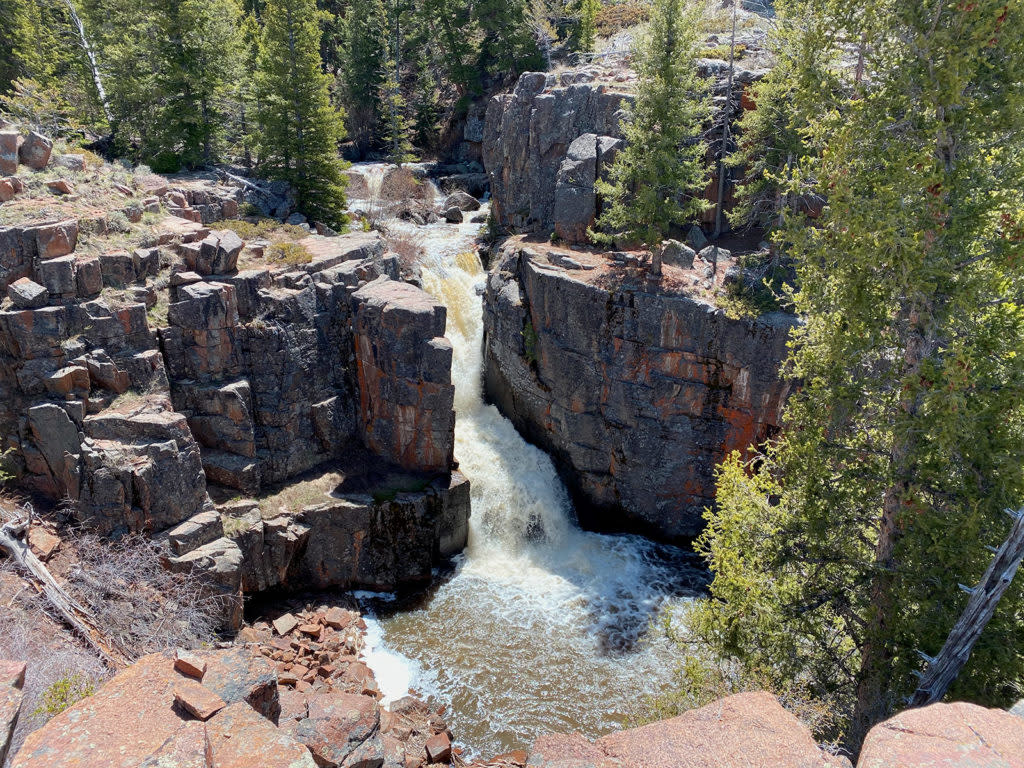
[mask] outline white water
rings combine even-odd
[[[444,702],[455,737],[475,754],[491,755],[528,745],[540,732],[579,731],[593,737],[623,725],[645,695],[656,692],[672,675],[676,651],[656,632],[647,631],[667,605],[687,601],[702,577],[692,557],[677,549],[660,546],[636,536],[608,536],[581,531],[575,523],[568,495],[548,454],[526,443],[495,407],[485,404],[482,395],[482,291],[485,275],[474,250],[478,224],[438,225],[414,228],[427,250],[422,272],[424,288],[448,307],[447,335],[454,347],[453,380],[456,386],[456,456],[473,489],[469,545],[451,573],[426,594],[408,600],[362,601],[371,616],[368,660],[389,699],[401,696],[410,687]]]

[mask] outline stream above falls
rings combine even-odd
[[[496,408],[485,403],[482,391],[483,353],[482,288],[486,276],[476,252],[480,223],[417,225],[395,221],[389,225],[417,238],[425,253],[420,263],[423,287],[448,308],[447,335],[454,347],[453,378],[456,388],[456,457],[473,490],[468,548],[428,591],[408,597],[359,595],[369,626],[369,662],[387,699],[402,697],[410,688],[445,705],[455,739],[473,755],[492,755],[527,746],[544,732],[577,731],[591,738],[626,725],[646,695],[657,693],[671,680],[679,653],[657,628],[661,619],[699,594],[706,575],[694,554],[632,535],[605,535],[583,531],[577,526],[569,497],[548,454],[527,443]],[[382,172],[377,164],[353,169],[367,175],[371,188]]]

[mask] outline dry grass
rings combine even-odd
[[[407,272],[413,269],[420,261],[424,254],[423,237],[409,232],[388,232],[386,239],[389,250],[397,254],[403,269]]]
[[[334,471],[325,472],[285,486],[270,494],[259,499],[260,511],[264,519],[270,519],[279,515],[283,512],[296,512],[305,507],[326,502],[331,494],[344,479],[344,475]]]
[[[621,31],[647,22],[650,16],[650,3],[642,0],[626,0],[603,6],[597,15],[596,24],[598,34],[603,37],[608,37]]]
[[[281,241],[272,244],[265,250],[265,257],[267,261],[288,265],[300,265],[310,263],[313,259],[313,255],[302,243]]]

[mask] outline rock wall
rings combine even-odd
[[[485,382],[487,395],[524,435],[554,456],[573,493],[581,523],[592,527],[643,531],[664,539],[687,539],[702,530],[702,510],[714,500],[714,467],[733,449],[742,449],[769,436],[778,424],[789,385],[777,378],[792,320],[779,312],[753,321],[731,320],[721,311],[684,293],[655,290],[645,283],[624,285],[601,272],[514,238],[505,245],[489,275],[485,301]]]
[[[389,588],[430,579],[432,564],[464,546],[468,513],[468,484],[453,469],[454,420],[450,346],[444,338],[445,310],[419,289],[398,281],[398,261],[376,232],[301,239],[310,260],[290,265],[260,260],[267,243],[245,243],[236,233],[206,226],[238,211],[239,189],[208,182],[171,186],[152,176],[145,191],[125,187],[124,196],[143,195],[154,212],[168,213],[127,249],[104,248],[103,227],[81,217],[0,227],[0,285],[7,293],[0,306],[0,436],[23,486],[66,507],[82,523],[104,535],[143,531],[167,543],[171,568],[202,567],[223,590],[354,586]],[[375,499],[371,487],[354,494],[321,492],[326,505],[304,502],[284,515],[275,512],[255,537],[230,536],[209,494],[258,497],[295,483],[316,467],[367,453],[366,461],[414,474],[398,497]],[[237,269],[242,251],[249,269]],[[24,194],[17,205],[32,209]]]
[[[631,95],[588,82],[577,73],[568,73],[560,82],[555,76],[542,73],[524,73],[511,92],[495,96],[488,104],[483,130],[482,156],[491,184],[493,218],[501,227],[518,232],[549,232],[561,221],[567,235],[574,231],[584,231],[594,217],[596,201],[593,197],[593,181],[601,166],[601,155],[618,146],[622,136],[619,125],[623,100],[632,100]],[[591,134],[590,139],[574,144],[584,134]]]

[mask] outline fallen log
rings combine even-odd
[[[47,567],[31,550],[27,542],[27,534],[32,522],[32,508],[26,504],[14,520],[0,525],[0,550],[12,558],[18,569],[32,581],[61,619],[70,627],[114,669],[123,668],[130,663],[130,655],[108,638],[96,624],[89,611],[71,596],[54,578]]]

